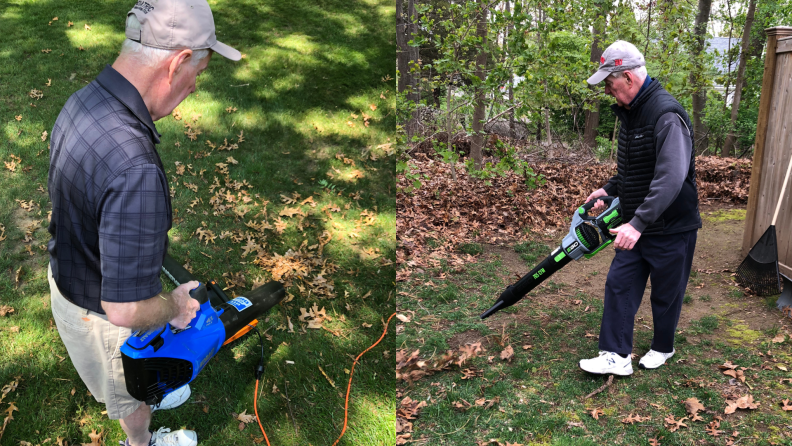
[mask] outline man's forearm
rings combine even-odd
[[[124,303],[102,302],[103,307],[108,316],[109,321],[115,325],[136,330],[146,330],[156,328],[162,326],[176,317],[180,311],[175,299],[168,292],[162,292],[156,296],[142,301]]]

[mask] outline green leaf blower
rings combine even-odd
[[[589,259],[616,239],[609,231],[622,223],[622,211],[617,197],[604,196],[593,200],[578,208],[573,217],[570,231],[564,238],[561,244],[546,258],[516,283],[507,287],[492,307],[482,314],[479,318],[484,319],[499,311],[516,303],[545,280],[572,260],[576,260],[584,256]],[[606,210],[596,217],[588,216],[588,211],[593,208],[597,200],[601,200],[608,206]]]

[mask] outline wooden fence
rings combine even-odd
[[[792,27],[775,27],[766,30],[768,40],[767,45],[756,135],[755,146],[742,251],[744,257],[751,248],[771,224],[788,164],[792,155]],[[781,200],[782,204],[776,224],[776,232],[778,239],[779,269],[788,279],[792,279],[792,202],[790,198],[792,186],[788,186]]]

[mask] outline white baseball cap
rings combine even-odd
[[[591,86],[597,84],[614,72],[619,72],[641,67],[646,65],[643,54],[631,43],[619,40],[610,45],[601,56],[599,68],[587,81]]]
[[[213,16],[207,0],[140,0],[129,12],[127,16],[134,14],[140,24],[140,29],[127,27],[125,33],[126,37],[143,45],[164,49],[210,49],[231,60],[237,61],[241,59],[241,52],[216,40]]]

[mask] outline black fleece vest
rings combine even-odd
[[[619,135],[617,163],[618,173],[617,194],[620,199],[624,214],[624,221],[629,222],[634,216],[636,210],[645,200],[655,173],[656,155],[655,126],[661,116],[669,112],[676,113],[685,122],[693,144],[692,124],[685,110],[674,97],[663,88],[657,80],[653,80],[644,92],[632,104],[630,110],[613,104],[612,109],[622,122]],[[663,213],[657,221],[649,223],[642,235],[657,234],[672,234],[695,229],[701,226],[698,208],[698,199],[695,170],[695,150],[691,150],[688,172],[679,195]]]

